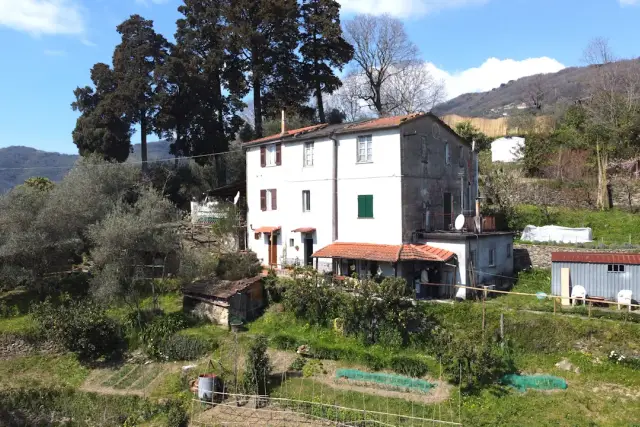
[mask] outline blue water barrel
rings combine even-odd
[[[205,374],[198,377],[198,399],[205,401],[209,401],[209,402],[213,400],[214,387],[216,376],[212,374]]]

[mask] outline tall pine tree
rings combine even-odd
[[[326,123],[325,113],[322,96],[323,92],[330,94],[342,86],[342,82],[334,73],[334,69],[341,69],[353,58],[354,48],[343,38],[340,20],[340,4],[334,0],[302,0],[301,11],[301,43],[300,52],[303,64],[303,79],[308,85],[316,98],[318,115],[321,123]]]
[[[141,142],[141,158],[143,162],[143,169],[146,169],[147,155],[147,136],[156,130],[155,121],[158,108],[158,94],[156,89],[160,86],[156,70],[163,65],[168,54],[168,41],[161,35],[156,33],[153,27],[153,21],[145,19],[138,15],[132,15],[129,19],[118,25],[117,30],[121,37],[121,43],[116,46],[113,57],[113,62],[119,97],[126,106],[131,123],[136,123],[140,125]]]
[[[300,62],[296,54],[300,36],[298,24],[299,8],[296,0],[234,0],[228,2],[225,17],[229,24],[230,48],[238,65],[236,69],[244,71],[246,78],[246,85],[252,89],[255,121],[255,135],[260,138],[263,133],[263,117],[272,116],[281,108],[299,109],[301,104],[307,97],[300,78],[301,72]]]
[[[113,70],[105,63],[96,63],[91,70],[91,78],[94,88],[87,86],[83,88],[78,87],[74,91],[76,101],[72,103],[73,110],[81,112],[81,116],[77,120],[76,126],[72,134],[73,142],[77,145],[80,155],[95,153],[101,155],[104,159],[122,162],[127,159],[131,150],[130,138],[131,134],[130,124],[117,94],[117,86]]]

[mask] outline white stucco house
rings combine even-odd
[[[492,162],[499,162],[512,163],[521,160],[523,156],[523,151],[525,144],[525,138],[519,137],[504,137],[494,140],[491,144]]]
[[[322,124],[295,130],[285,130],[281,133],[246,143],[248,248],[255,252],[265,266],[311,265],[340,277],[353,275],[398,276],[416,284],[416,296],[423,297],[451,295],[455,291],[449,286],[430,286],[435,283],[450,285],[476,283],[484,276],[471,277],[472,259],[493,253],[488,270],[507,275],[513,273],[512,250],[512,235],[508,233],[475,233],[474,220],[477,193],[477,157],[470,146],[437,117],[431,114],[416,114],[333,125]],[[467,217],[464,230],[452,231],[455,218],[461,214]]]

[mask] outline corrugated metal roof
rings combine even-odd
[[[227,299],[239,292],[244,290],[262,279],[262,276],[256,276],[256,277],[244,279],[236,281],[231,281],[219,280],[214,278],[210,279],[205,279],[196,281],[188,285],[183,288],[183,293],[188,294],[194,294],[213,297],[223,299]]]
[[[552,262],[574,262],[581,263],[604,264],[617,264],[640,265],[640,254],[614,253],[577,252],[552,252]]]
[[[312,256],[316,258],[335,258],[367,260],[385,262],[412,261],[432,261],[445,262],[455,256],[453,252],[425,245],[414,245],[410,244],[402,245],[389,245],[362,243],[356,243],[336,242],[317,251]]]

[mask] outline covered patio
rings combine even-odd
[[[452,286],[433,286],[433,284],[454,284],[456,276],[456,262],[454,252],[426,245],[405,244],[401,245],[387,245],[377,244],[336,242],[317,251],[312,255],[314,259],[325,258],[332,259],[333,273],[336,278],[341,279],[355,275],[360,278],[382,279],[386,277],[402,277],[414,289],[416,298],[421,299],[448,297],[454,291]]]

